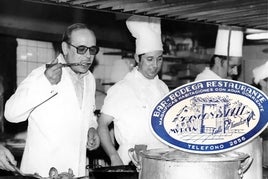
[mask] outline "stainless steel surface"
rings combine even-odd
[[[31,0],[28,1],[65,6],[99,11],[121,13],[130,15],[133,14],[151,16],[160,17],[164,19],[179,21],[184,21],[201,23],[234,26],[249,28],[252,28],[268,30],[268,0],[226,0],[222,1],[214,0],[187,0],[182,1],[174,0],[100,0]]]
[[[268,169],[268,141],[266,137],[263,141],[263,151],[262,156],[263,162],[262,160],[263,166],[264,167]]]
[[[135,166],[115,166],[113,167],[102,167],[97,169],[89,170],[89,178],[92,179],[129,179],[138,179],[138,173],[136,170]]]
[[[89,176],[83,176],[81,177],[75,177],[72,179],[90,179]]]
[[[125,165],[119,165],[121,166],[117,166],[101,167],[88,170],[91,172],[116,172],[120,173],[118,172],[125,173],[134,173],[136,172],[136,168],[135,166]]]
[[[145,179],[149,178],[160,179],[165,178],[174,179],[181,178],[194,179],[198,178],[213,179],[217,178],[218,179],[241,179],[245,173],[252,163],[253,159],[246,154],[241,153],[233,152],[222,154],[208,155],[202,154],[195,154],[189,153],[174,149],[154,149],[140,152],[140,156],[142,157],[140,161],[135,161],[132,163],[138,163],[139,175],[139,179]],[[133,155],[133,150],[129,150],[130,152],[130,156]],[[131,157],[131,158],[133,162],[133,157]]]

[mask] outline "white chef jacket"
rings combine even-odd
[[[118,153],[122,160],[126,166],[130,161],[128,154],[128,149],[133,148],[137,144],[144,144],[148,146],[147,149],[156,148],[162,148],[167,147],[155,137],[150,129],[150,115],[155,103],[159,101],[164,95],[168,93],[169,89],[163,81],[159,80],[158,76],[151,80],[144,77],[141,73],[137,71],[137,68],[135,68],[125,76],[125,78],[117,83],[108,90],[101,112],[114,117],[114,127],[115,137],[119,145]]]
[[[243,179],[262,179],[262,139],[259,137],[258,137],[254,139],[254,140],[247,144],[237,149],[236,149],[232,151],[241,152],[248,154],[253,158],[253,162],[250,167],[243,175]],[[195,81],[202,80],[208,80],[223,79],[207,67],[199,74],[198,74],[195,80]]]
[[[87,132],[90,127],[97,128],[97,123],[94,119],[93,111],[95,106],[95,80],[93,76],[90,72],[82,78],[84,78],[83,100],[80,108],[79,101],[76,95],[75,87],[70,77],[71,73],[68,72],[69,68],[62,68],[62,74],[61,81],[56,85],[52,85],[44,75],[45,67],[44,65],[32,71],[28,77],[21,83],[15,92],[6,103],[5,110],[5,116],[8,121],[17,123],[28,119],[28,124],[26,144],[23,155],[21,166],[21,170],[26,173],[37,173],[44,177],[48,176],[49,168],[54,167],[60,172],[67,172],[70,167],[76,176],[85,176]],[[58,59],[59,63],[64,63],[65,61],[62,55],[58,55]]]
[[[205,67],[205,68],[201,73],[196,76],[195,81],[203,80],[214,79],[223,79],[219,76],[208,67]]]

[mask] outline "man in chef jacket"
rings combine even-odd
[[[253,72],[253,80],[254,86],[257,86],[259,88],[268,96],[268,61],[265,62],[265,63],[261,65],[254,68],[252,72]],[[264,150],[267,149],[267,142],[268,132],[268,128],[267,128],[262,132],[261,137],[264,138],[263,145],[263,150],[264,148],[263,155],[263,164],[266,165],[267,165],[267,151]]]
[[[12,154],[3,144],[0,144],[0,173],[1,171],[1,170],[14,171],[14,169],[10,163],[12,163],[14,166],[17,163]],[[3,132],[1,128],[2,128],[3,116],[3,112],[4,106],[3,102],[4,94],[4,88],[2,76],[0,76],[0,133]]]
[[[49,64],[41,66],[31,72],[24,81],[22,81],[15,92],[6,103],[5,108],[5,116],[8,121],[16,123],[23,121],[28,120],[28,125],[26,143],[21,164],[21,170],[25,173],[37,173],[43,177],[47,177],[51,167],[55,167],[59,173],[63,172],[67,172],[69,168],[72,169],[75,176],[86,176],[86,147],[90,150],[96,149],[99,144],[99,138],[96,131],[97,123],[94,119],[95,93],[95,80],[89,69],[98,51],[96,44],[96,38],[93,31],[83,24],[78,23],[72,25],[67,28],[64,34],[61,46],[62,52],[58,57]],[[64,67],[64,63],[80,63],[76,66]]]
[[[98,121],[98,132],[101,139],[102,146],[110,158],[112,166],[121,165],[128,165],[130,161],[128,154],[128,150],[136,145],[147,145],[147,149],[154,148],[162,148],[167,146],[160,142],[152,133],[149,125],[150,117],[150,113],[155,103],[163,97],[169,90],[166,84],[158,78],[158,73],[161,68],[163,60],[162,56],[163,52],[161,37],[160,19],[140,16],[131,16],[126,22],[126,24],[133,37],[136,37],[136,50],[135,59],[138,65],[121,80],[109,89],[102,108],[101,111],[101,115]],[[114,146],[110,137],[108,127],[113,121],[114,127],[115,138],[119,146],[118,151]]]
[[[229,31],[227,27],[219,27],[217,35],[216,46],[214,54],[212,58],[211,57],[210,67],[206,67],[201,73],[197,75],[195,81],[201,80],[212,79],[217,79],[226,78],[231,79],[233,75],[234,76],[238,75],[239,73],[239,69],[241,65],[242,51],[243,36],[243,32],[240,30],[232,30],[231,33],[230,43],[229,44],[228,41],[229,35]],[[228,55],[229,59],[227,61],[227,57]],[[229,51],[226,49],[230,49]]]
[[[195,81],[202,80],[225,79],[229,78],[230,79],[234,76],[239,74],[238,69],[241,64],[242,55],[243,37],[243,33],[241,30],[234,28],[226,27],[220,26],[218,30],[214,55],[212,61],[210,68],[205,68],[204,71],[197,75]],[[234,151],[246,153],[250,155],[253,159],[253,162],[250,167],[243,176],[243,179],[262,179],[262,141],[259,136],[249,143],[239,148],[234,150]]]
[[[268,61],[265,62],[265,63],[261,65],[254,68],[252,72],[253,72],[253,79],[254,85],[259,85],[260,89],[267,95],[268,95],[268,81],[267,83],[268,75]]]

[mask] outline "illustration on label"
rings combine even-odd
[[[207,80],[190,83],[177,88],[172,91],[161,100],[155,107],[151,115],[151,128],[155,135],[162,141],[171,147],[195,153],[215,153],[232,150],[249,142],[261,133],[267,127],[268,113],[268,98],[262,91],[248,84],[231,80]]]

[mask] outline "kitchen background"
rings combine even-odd
[[[135,42],[125,25],[125,20],[131,13],[110,12],[109,9],[89,10],[82,8],[74,8],[70,6],[69,1],[58,0],[49,2],[50,1],[8,0],[0,0],[0,76],[3,77],[4,90],[3,104],[14,92],[18,84],[35,68],[52,60],[58,54],[61,35],[65,27],[75,22],[82,22],[87,24],[95,31],[97,38],[97,44],[101,47],[99,53],[96,57],[95,63],[91,70],[95,76],[97,84],[96,101],[97,111],[101,108],[106,93],[110,86],[122,78],[126,73],[132,69],[135,63],[133,57]],[[163,66],[160,76],[168,85],[172,89],[189,82],[193,80],[197,74],[203,70],[208,64],[214,49],[217,31],[217,24],[209,23],[186,21],[188,20],[171,20],[168,18],[162,18],[162,34],[165,52]],[[238,80],[251,84],[252,80],[252,69],[268,60],[268,36],[265,40],[250,40],[244,39],[243,54],[243,65],[241,74]],[[11,124],[5,121],[3,117],[3,107],[0,111],[0,121],[1,131],[12,135],[25,130],[27,124]],[[261,13],[259,17],[267,16],[268,1],[259,0],[255,2],[262,4]],[[268,30],[267,24],[260,29]],[[77,3],[82,2],[82,0],[78,0]],[[153,1],[143,1],[148,3]],[[55,2],[59,4],[51,3]]]

